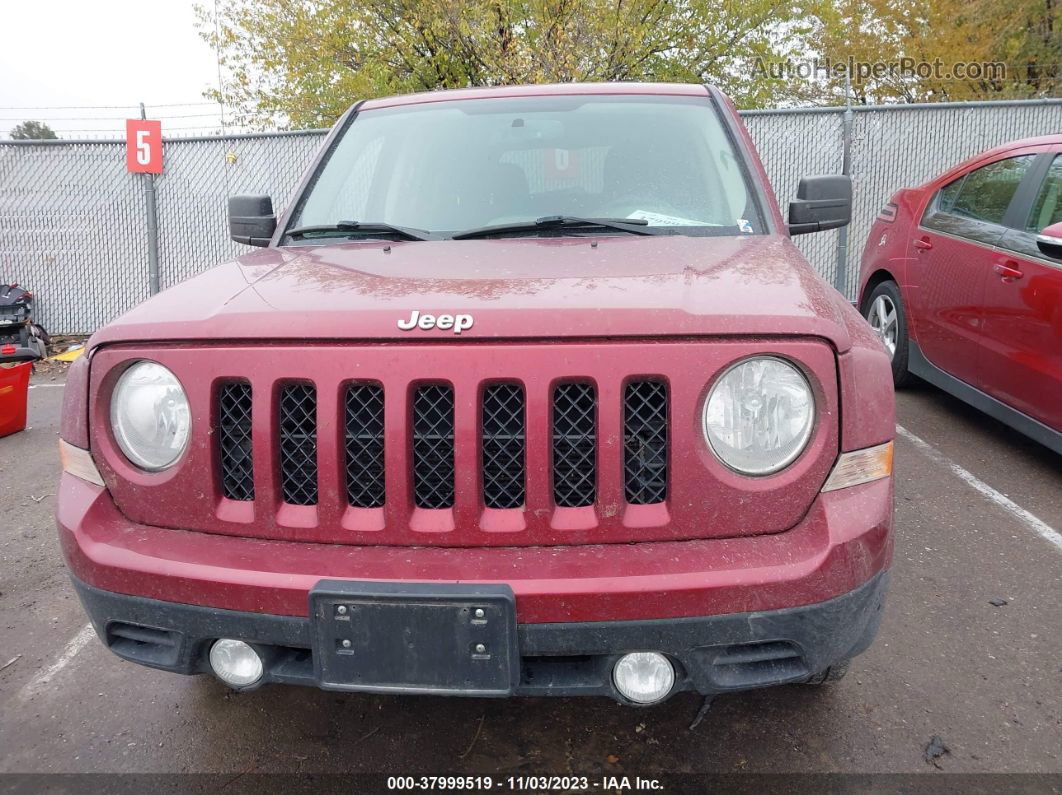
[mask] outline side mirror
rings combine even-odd
[[[231,239],[236,242],[253,246],[267,246],[272,238],[277,224],[270,196],[251,196],[245,195],[229,197],[228,202],[229,227]]]
[[[846,226],[851,220],[852,194],[851,177],[844,175],[826,175],[822,176],[805,177],[800,180],[796,200],[789,203],[788,228],[791,235],[815,232]]]
[[[1058,260],[1062,260],[1062,221],[1045,227],[1037,236],[1036,240],[1039,250],[1047,256]]]

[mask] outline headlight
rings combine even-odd
[[[779,358],[763,356],[746,359],[731,367],[713,386],[705,402],[703,421],[705,437],[714,454],[725,464],[735,470],[750,475],[766,475],[780,470],[796,459],[804,449],[811,435],[815,413],[814,398],[807,380],[797,367]]]
[[[190,431],[190,410],[184,390],[174,374],[156,362],[142,361],[128,368],[119,378],[113,392],[111,403],[111,423],[114,436],[121,449],[130,461],[145,470],[154,471],[165,469],[175,463],[187,447]]]

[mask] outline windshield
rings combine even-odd
[[[662,233],[731,235],[762,233],[764,229],[740,163],[708,98],[628,96],[547,96],[434,102],[360,112],[345,131],[309,189],[289,227],[333,227],[351,222],[400,226],[444,237],[484,227],[530,223],[547,216],[573,216],[592,219],[633,219]],[[558,227],[529,232],[535,234],[585,234],[587,229]],[[331,233],[355,238],[358,232],[348,227]],[[625,233],[616,226],[610,233]]]

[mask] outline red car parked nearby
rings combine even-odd
[[[811,270],[789,236],[847,224],[852,190],[846,177],[806,177],[784,223],[748,136],[728,99],[702,86],[617,84],[520,87],[433,93],[358,103],[336,124],[291,205],[276,219],[268,196],[230,200],[232,238],[262,248],[166,291],[96,333],[67,380],[57,525],[77,591],[103,643],[124,659],[177,673],[212,672],[235,688],[282,681],[342,690],[469,695],[601,694],[632,704],[655,703],[682,689],[711,693],[782,683],[831,681],[872,641],[880,619],[892,550],[893,389],[888,358],[865,320]]]
[[[1062,134],[1013,142],[976,156],[918,188],[900,190],[880,213],[867,241],[862,260],[859,307],[892,355],[894,379],[899,386],[912,372],[1058,452],[1062,452]]]

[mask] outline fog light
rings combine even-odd
[[[622,695],[630,701],[641,704],[649,704],[662,700],[671,690],[675,681],[675,673],[672,664],[664,655],[654,652],[637,652],[624,655],[615,665],[613,675],[615,685]]]
[[[210,664],[215,674],[224,682],[233,687],[245,687],[255,683],[262,677],[264,670],[262,659],[252,647],[244,642],[232,639],[219,639],[212,646],[209,656]]]

